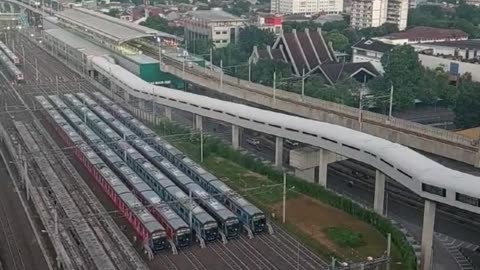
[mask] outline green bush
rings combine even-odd
[[[416,256],[413,249],[407,241],[404,234],[397,229],[389,220],[379,215],[368,209],[366,209],[349,199],[338,195],[316,184],[307,182],[299,178],[292,176],[287,176],[287,188],[295,187],[296,191],[316,199],[341,210],[373,226],[381,233],[385,236],[390,232],[393,244],[397,247],[401,255],[402,263],[406,270],[413,270],[417,268]],[[271,180],[278,183],[283,183],[283,172],[270,166],[257,161],[253,155],[240,153],[239,151],[235,150],[221,140],[213,137],[206,137],[204,140],[204,157],[206,158],[212,154],[229,160],[249,170],[266,176]],[[185,128],[168,121],[164,121],[158,126],[157,131],[161,134],[165,135],[184,134],[190,131]]]
[[[365,245],[365,242],[362,234],[354,232],[350,229],[349,228],[337,227],[330,227],[325,229],[325,232],[328,237],[329,238],[338,245],[342,247],[355,248],[361,247],[361,246]]]

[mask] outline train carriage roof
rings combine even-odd
[[[167,188],[167,190],[175,199],[175,200],[188,210],[190,207],[190,203],[189,198],[181,189],[176,186],[172,186]],[[215,220],[199,205],[194,201],[192,199],[192,215],[193,215],[203,224],[211,222],[215,222]]]
[[[218,191],[226,196],[231,200],[235,202],[238,206],[242,207],[248,214],[252,215],[264,212],[262,211],[254,205],[248,201],[220,180],[215,180],[210,182],[211,185],[215,187]]]

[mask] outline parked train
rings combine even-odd
[[[177,168],[154,149],[134,134],[133,132],[118,121],[108,112],[96,103],[93,99],[89,98],[86,94],[78,93],[77,96],[84,101],[86,105],[124,138],[158,168],[169,178],[175,182],[179,187],[187,193],[192,192],[192,195],[200,205],[201,205],[219,222],[220,232],[226,239],[236,238],[239,234],[240,228],[240,222],[238,217],[184,173]]]
[[[97,91],[93,96],[120,121],[142,138],[157,151],[211,194],[215,194],[215,197],[233,212],[236,213],[246,229],[255,233],[261,233],[268,229],[272,231],[267,222],[264,212],[248,201],[220,180],[193,161],[180,151],[163,139],[156,135],[156,133],[142,123],[102,94]]]
[[[99,135],[125,162],[163,199],[168,202],[178,215],[182,217],[190,226],[200,241],[212,241],[217,239],[218,231],[218,225],[215,219],[208,214],[204,209],[192,200],[190,200],[189,196],[179,188],[136,150],[125,141],[102,120],[86,107],[72,94],[65,94],[65,101],[79,117],[84,119],[89,127]]]
[[[16,65],[20,65],[20,59],[7,47],[4,43],[0,41],[0,49],[11,61],[12,62]]]
[[[117,208],[128,221],[135,231],[140,240],[144,246],[148,246],[154,252],[164,249],[167,245],[167,236],[164,228],[148,211],[136,198],[133,194],[116,176],[100,158],[85,142],[59,113],[53,107],[47,99],[41,96],[37,96],[36,98],[43,108],[47,118],[52,126],[67,144],[69,146],[75,146],[74,152],[76,156],[87,170],[100,185],[104,191],[110,198]]]
[[[0,52],[0,59],[1,65],[5,66],[9,74],[14,78],[16,82],[23,82],[24,80],[24,74],[16,67],[14,63],[11,62],[11,61],[6,54],[1,51]]]
[[[59,108],[64,116],[71,124],[87,141],[106,162],[117,174],[137,197],[150,211],[155,218],[165,227],[168,238],[178,247],[184,247],[190,244],[191,238],[191,232],[189,226],[163,201],[160,198],[139,176],[129,168],[125,162],[105,144],[102,139],[95,134],[75,113],[68,109],[65,103],[57,96],[53,95],[49,97],[56,107]]]

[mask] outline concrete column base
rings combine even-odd
[[[240,148],[240,127],[235,125],[232,125],[232,147],[237,150]]]
[[[323,149],[320,149],[318,153],[318,159],[319,163],[318,172],[319,179],[318,180],[319,185],[324,186],[322,187],[327,187],[327,174],[328,164],[332,162],[336,161],[336,154],[327,150]]]
[[[295,169],[295,176],[296,176],[305,180],[308,182],[314,183],[315,181],[315,167],[311,168],[305,169],[304,170],[296,168]]]
[[[421,254],[421,260],[422,270],[431,270],[432,266],[433,246],[433,237],[435,220],[436,204],[434,201],[425,200],[424,214],[423,221],[422,233]]]
[[[378,214],[383,215],[384,211],[384,207],[385,189],[385,174],[378,170],[376,172],[374,200],[374,211]]]
[[[282,167],[283,163],[283,138],[281,137],[276,137],[275,154],[275,165],[278,167]]]
[[[170,121],[172,121],[172,108],[168,107],[165,107],[165,117]]]
[[[194,129],[198,130],[202,130],[203,128],[203,121],[202,116],[198,115],[194,115],[193,126]]]

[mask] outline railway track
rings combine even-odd
[[[89,246],[82,249],[72,250],[66,250],[65,253],[76,262],[71,264],[73,267],[74,263],[79,269],[95,269],[91,267],[96,263],[96,268],[117,269],[147,269],[147,267],[135,251],[126,237],[120,230],[111,217],[99,217],[95,215],[106,212],[96,198],[66,159],[54,141],[48,136],[47,132],[37,124],[36,126],[28,125],[29,130],[36,135],[40,133],[44,136],[33,136],[42,147],[38,149],[45,156],[51,157],[53,152],[57,153],[54,158],[55,162],[50,163],[60,177],[69,183],[64,187],[77,202],[76,206],[79,210],[82,217],[85,216],[84,220],[89,225],[79,224],[75,221],[69,223],[79,226],[83,226],[88,232],[87,237],[95,243],[89,243]],[[41,189],[38,194],[43,195],[43,199],[40,203],[48,206],[44,209],[52,210],[51,204],[45,198],[45,193]],[[26,101],[30,101],[34,94],[21,93],[25,88],[25,85],[21,85],[19,91]],[[62,238],[62,239],[74,244],[80,240],[77,234],[76,238]],[[35,117],[32,114],[31,117],[21,117],[28,122],[34,121]],[[30,67],[30,72],[26,72],[31,79],[34,75],[34,71]],[[32,64],[27,61],[24,65],[27,70]],[[38,88],[33,84],[26,86],[33,90]],[[89,259],[82,262],[79,255]],[[40,91],[35,91],[37,95],[43,93]],[[101,253],[94,256],[89,253]],[[25,112],[18,113],[22,115],[28,114]],[[59,152],[62,158],[57,157]],[[25,103],[24,108],[29,109]],[[41,76],[47,76],[43,72]]]
[[[101,269],[116,270],[114,263],[109,257],[103,247],[100,239],[96,236],[94,231],[91,226],[82,214],[82,208],[84,211],[85,206],[81,205],[81,202],[75,194],[71,194],[66,187],[67,185],[63,182],[65,179],[59,180],[62,175],[56,174],[65,170],[62,166],[60,160],[48,150],[47,146],[49,143],[42,133],[39,127],[34,127],[30,124],[26,124],[16,123],[17,129],[24,142],[26,147],[33,157],[43,177],[52,191],[51,196],[55,197],[54,204],[54,208],[60,215],[61,222],[73,228],[75,232],[73,238],[77,241],[83,256],[87,262],[87,266],[91,269]]]
[[[17,270],[27,270],[25,263],[23,259],[25,255],[21,252],[20,246],[17,242],[17,239],[13,228],[12,227],[12,223],[11,218],[3,200],[5,199],[3,197],[0,201],[0,213],[1,217],[0,220],[1,232],[4,238],[4,245],[6,245],[8,252],[7,256],[9,256],[8,260],[8,264],[4,262],[7,265],[8,269]]]
[[[242,238],[232,240],[226,245],[215,243],[207,245],[207,249],[203,250],[193,247],[180,251],[179,255],[175,256],[163,254],[159,255],[154,261],[147,263],[154,269],[268,269],[292,269],[296,268],[296,252],[285,259],[282,250],[286,248],[284,244],[276,242],[287,241],[293,241],[288,238],[274,238],[275,246],[261,241],[261,239],[254,238],[253,241],[242,236]],[[40,71],[40,76],[55,77],[50,74],[61,75],[63,71],[68,70],[66,66],[46,54],[43,50],[39,48],[37,61],[37,65],[43,65],[50,67]],[[59,93],[87,92],[98,91],[92,84],[85,80],[78,82],[74,81],[75,76],[71,76],[63,75],[66,79],[59,83]],[[57,94],[56,84],[49,80],[40,80],[40,83],[33,83],[23,86],[23,96],[28,100],[27,96],[32,96],[40,94]],[[34,79],[35,73],[35,69],[31,67],[35,63],[27,62],[27,76]],[[307,258],[302,261],[300,269],[312,269],[305,266],[304,260],[312,260]],[[37,53],[37,51],[28,47],[27,53],[31,56],[32,53]],[[302,254],[309,254],[301,245]],[[318,267],[315,269],[324,269],[327,267]],[[213,262],[219,260],[219,263]],[[294,261],[289,264],[288,261]],[[49,56],[41,56],[41,54]]]

